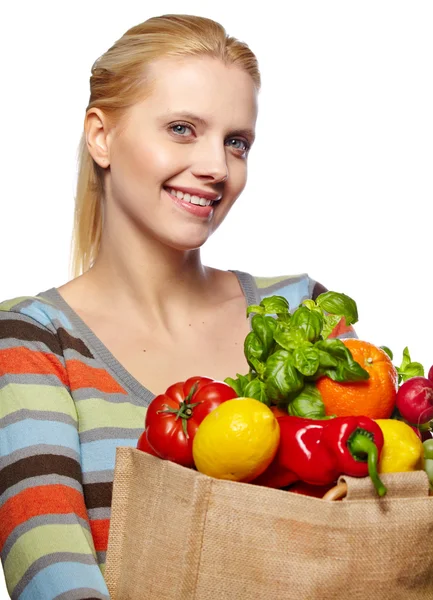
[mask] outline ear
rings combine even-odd
[[[109,152],[109,145],[108,141],[109,133],[108,117],[98,108],[91,108],[86,114],[84,126],[88,150],[94,160],[100,167],[105,168],[109,167],[110,163]]]

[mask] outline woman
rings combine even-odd
[[[145,410],[152,398],[173,383],[197,374],[220,379],[249,371],[243,352],[243,341],[249,330],[245,306],[259,302],[261,297],[275,293],[286,296],[292,308],[325,289],[307,276],[262,279],[243,273],[213,269],[200,263],[200,247],[221,223],[246,185],[248,154],[253,143],[260,78],[256,58],[246,45],[226,35],[223,27],[207,18],[167,14],[132,28],[97,61],[92,69],[90,102],[86,112],[81,151],[76,206],[74,259],[75,279],[33,297],[13,299],[0,304],[0,407],[3,427],[1,439],[0,544],[8,591],[14,599],[108,598],[103,575],[108,536],[115,449],[119,445],[135,446],[143,428]]]

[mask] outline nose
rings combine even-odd
[[[225,149],[219,141],[214,143],[201,146],[197,145],[197,152],[191,171],[196,177],[202,180],[209,180],[216,183],[226,181],[228,178],[228,168]]]

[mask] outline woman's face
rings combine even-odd
[[[125,118],[110,130],[107,139],[109,167],[106,171],[106,224],[111,231],[127,232],[133,230],[180,250],[187,250],[200,247],[223,220],[246,185],[248,150],[253,141],[257,112],[257,93],[251,77],[238,67],[226,67],[220,60],[204,57],[178,59],[160,59],[152,64],[150,74],[153,81],[151,95],[129,108]]]

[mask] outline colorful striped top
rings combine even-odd
[[[21,297],[0,303],[0,551],[8,591],[13,600],[86,600],[110,598],[103,577],[108,537],[116,446],[135,446],[142,431],[146,409],[154,396],[124,368],[64,300],[57,289],[53,288],[34,297]],[[269,278],[254,277],[234,270],[249,305],[259,303],[262,297],[277,294],[286,297],[293,311],[303,299],[314,297],[326,289],[305,275]]]

